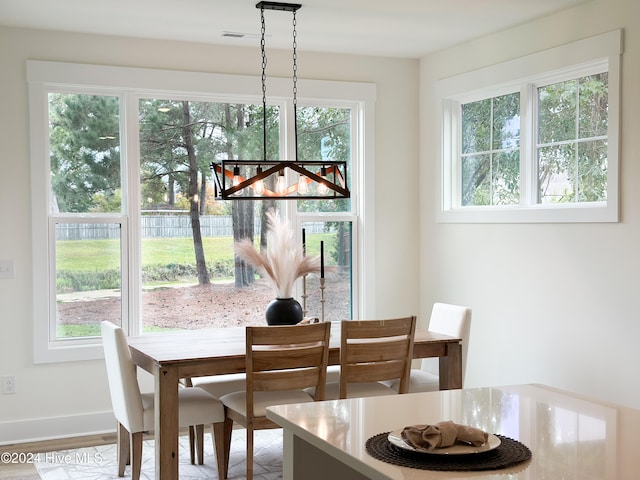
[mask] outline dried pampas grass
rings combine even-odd
[[[244,239],[235,243],[235,253],[241,259],[261,271],[271,283],[272,287],[277,298],[289,298],[293,296],[293,288],[297,279],[308,274],[319,274],[321,268],[320,257],[313,257],[305,256],[301,245],[295,242],[294,236],[289,224],[281,220],[274,211],[270,210],[267,214],[267,248],[262,252],[258,252],[251,239]],[[336,268],[332,266],[325,266],[325,274],[335,273]]]

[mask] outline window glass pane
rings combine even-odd
[[[514,205],[519,203],[520,197],[519,192],[520,170],[519,150],[499,153],[493,157],[492,180],[492,205]]]
[[[604,201],[607,199],[607,189],[608,142],[604,140],[584,142],[578,143],[578,172],[577,184],[578,196],[577,201],[585,202]]]
[[[483,155],[478,155],[466,156],[462,158],[462,206],[481,205],[490,205],[491,199],[490,182],[491,178],[490,173],[490,155],[487,154]]]
[[[352,173],[351,162],[351,110],[346,108],[324,107],[297,107],[297,138],[298,160],[310,160],[347,161],[347,186],[351,190],[351,177]],[[297,207],[299,212],[346,212],[351,210],[351,199],[328,199],[326,200],[297,200]]]
[[[306,277],[306,300],[303,304],[306,309],[305,316],[323,319],[323,311],[325,321],[338,321],[352,318],[352,222],[327,222],[319,221],[317,222],[303,222],[302,226],[305,230],[305,243],[307,256],[320,256],[321,242],[323,242],[324,256],[324,261],[326,268],[325,275],[324,292],[321,288],[320,278],[314,274]],[[330,267],[335,267],[336,271],[331,273],[327,272]]]
[[[100,321],[106,319],[116,324],[120,325],[122,308],[121,299],[121,229],[119,224],[95,223],[57,223],[55,228],[56,274],[56,339],[100,335]]]
[[[142,319],[144,332],[162,329],[191,329],[264,324],[264,309],[273,296],[267,283],[254,278],[247,280],[248,270],[253,276],[254,270],[234,263],[233,242],[233,224],[231,215],[202,216],[201,221],[203,255],[207,263],[208,283],[199,278],[195,260],[193,239],[188,215],[144,215],[141,220],[143,232],[142,247]],[[152,237],[152,230],[163,233],[161,237]],[[255,232],[259,234],[259,225],[255,225]],[[236,201],[243,204],[251,201]],[[147,225],[155,226],[151,229]]]
[[[515,93],[498,97],[493,99],[493,116],[492,149],[495,150],[519,148],[520,142],[520,97],[519,93]]]
[[[538,143],[545,144],[575,139],[576,135],[577,82],[572,80],[547,86],[538,89],[538,124],[539,126]]]
[[[576,169],[575,148],[574,144],[557,145],[538,149],[539,187],[539,191],[540,203],[564,203],[571,202],[575,199],[574,181],[576,177]]]
[[[121,212],[121,200],[120,138],[119,131],[119,98],[114,96],[49,93],[49,106],[51,193],[50,209],[51,213],[64,212]]]
[[[210,165],[213,160],[263,160],[262,106],[205,102],[143,99],[139,101],[141,165],[142,319],[144,331],[159,329],[221,327],[264,323],[264,309],[273,296],[265,282],[255,282],[254,270],[234,260],[233,241],[243,238],[260,238],[263,209],[275,207],[275,202],[267,200],[215,201]],[[277,108],[267,107],[267,157],[278,159],[279,117]]]
[[[607,135],[608,125],[608,77],[607,72],[595,75],[588,76],[579,80],[580,97],[579,138],[586,138]]]
[[[490,150],[491,140],[491,110],[492,104],[491,98],[461,105],[462,121],[462,154],[468,153],[483,152]]]

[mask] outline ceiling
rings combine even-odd
[[[299,50],[409,58],[417,58],[486,34],[499,31],[580,3],[586,0],[298,0],[302,7],[297,14],[297,41]],[[179,40],[217,44],[259,47],[260,15],[255,6],[257,0],[42,0],[0,0],[0,25],[42,29],[159,39]],[[292,48],[292,16],[289,12],[266,11],[267,48]],[[249,34],[243,38],[225,37],[224,32]]]

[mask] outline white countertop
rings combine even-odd
[[[640,411],[582,398],[576,395],[539,385],[517,385],[501,387],[456,390],[269,407],[267,416],[298,437],[352,468],[373,479],[465,479],[481,477],[485,479],[516,479],[637,480],[640,476]],[[400,467],[375,459],[366,452],[365,443],[371,436],[416,424],[431,424],[449,420],[483,429],[487,432],[506,436],[521,442],[532,450],[532,459],[527,463],[511,468],[486,472],[441,472]]]

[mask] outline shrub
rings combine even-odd
[[[59,293],[66,293],[107,289],[118,289],[121,287],[120,282],[120,271],[112,268],[111,270],[91,271],[68,271],[62,270],[57,272],[56,286]]]
[[[57,272],[56,286],[58,293],[68,293],[109,289],[120,289],[120,271],[115,269],[96,271],[77,271],[61,270]],[[142,282],[147,283],[162,283],[186,281],[193,281],[198,277],[195,264],[182,264],[172,263],[165,265],[155,265],[142,267]],[[232,259],[220,261],[208,266],[209,275],[211,279],[222,279],[233,278],[234,272],[234,265]]]

